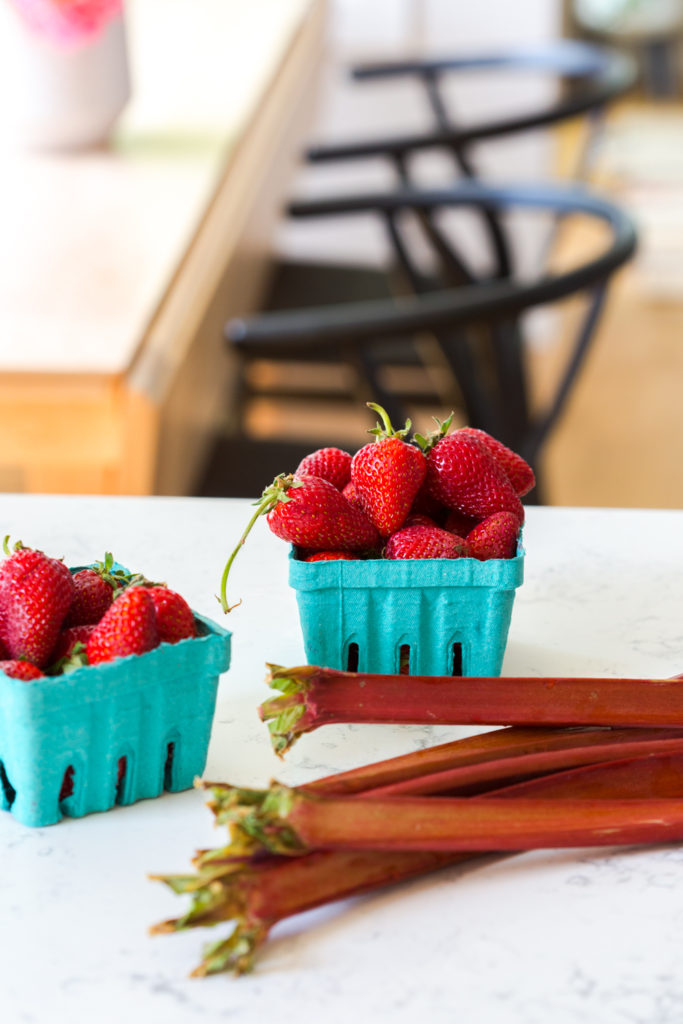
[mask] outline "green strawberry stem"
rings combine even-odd
[[[268,682],[285,694],[264,702],[258,712],[268,725],[274,750],[281,757],[302,734],[326,724],[357,723],[451,725],[614,726],[683,728],[683,680],[674,679],[553,678],[417,676],[352,673],[312,666],[289,669],[273,667]]]
[[[226,614],[241,604],[241,600],[232,605],[228,605],[227,594],[227,582],[233,563],[257,520],[270,511],[280,502],[285,502],[289,500],[287,493],[290,488],[301,486],[300,482],[294,479],[292,474],[285,475],[281,474],[275,478],[272,484],[265,488],[259,500],[255,503],[257,507],[235,548],[228,559],[221,578],[219,600],[224,613]]]
[[[122,569],[114,569],[115,561],[112,552],[105,552],[104,560],[94,563],[94,569],[102,579],[113,588],[115,598],[123,590],[131,586],[139,586],[152,587],[165,586],[167,584],[149,580],[140,572],[128,572]]]
[[[414,434],[414,440],[426,456],[436,444],[440,440],[448,434],[454,418],[453,410],[445,420],[441,421],[436,417],[432,417],[437,425],[437,429],[426,436],[419,433]]]
[[[392,437],[405,438],[409,433],[411,426],[411,420],[407,418],[404,428],[397,430],[394,429],[387,412],[383,408],[377,404],[372,402],[367,402],[366,406],[376,412],[382,420],[382,424],[378,423],[376,427],[366,431],[374,435],[377,441]]]

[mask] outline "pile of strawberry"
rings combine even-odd
[[[307,561],[366,558],[407,559],[472,557],[481,560],[514,557],[525,512],[520,499],[536,484],[533,471],[522,457],[482,430],[466,427],[451,431],[452,415],[427,437],[417,434],[409,438],[410,422],[401,430],[394,430],[383,408],[368,402],[384,421],[372,431],[376,438],[353,455],[338,448],[322,448],[305,457],[293,474],[279,476],[263,493],[258,509],[225,567],[221,587],[221,600],[224,611],[230,610],[225,597],[227,578],[233,560],[257,517],[265,514],[272,533],[296,546],[299,559]]]
[[[132,654],[142,654],[165,642],[173,643],[196,635],[196,623],[191,609],[182,596],[163,585],[152,583],[139,574],[129,574],[115,568],[111,553],[95,566],[72,573],[62,561],[17,543],[11,553],[5,542],[7,556],[0,567],[0,670],[7,675],[26,680],[65,673],[85,665],[94,665]]]

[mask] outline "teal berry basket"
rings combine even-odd
[[[172,644],[164,643],[144,655],[123,657],[100,665],[82,667],[68,674],[25,681],[0,674],[0,805],[26,826],[39,827],[55,824],[65,816],[78,817],[159,796],[163,791],[176,792],[190,788],[205,766],[216,701],[218,676],[230,666],[230,633],[195,612],[198,636]]]
[[[495,676],[500,674],[509,630],[516,588],[523,582],[524,551],[520,544],[515,558],[481,561],[471,558],[448,559],[300,561],[293,550],[290,555],[289,581],[296,593],[307,663],[336,669],[381,674],[408,673],[414,675]]]

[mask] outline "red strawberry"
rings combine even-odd
[[[430,517],[425,514],[410,512],[404,523],[404,527],[422,525],[422,526],[437,527],[438,529],[438,524]]]
[[[175,643],[183,639],[196,637],[196,626],[192,609],[180,594],[164,586],[146,588],[153,602],[156,616],[157,628],[160,642]]]
[[[10,660],[0,660],[0,671],[6,675],[15,678],[28,681],[38,678],[44,677],[44,673],[35,665],[28,661],[10,659]]]
[[[493,514],[477,525],[467,536],[467,542],[471,557],[481,560],[488,560],[494,558],[510,558],[515,557],[520,526],[518,519],[514,514],[507,512],[499,512]]]
[[[455,511],[450,511],[444,523],[444,528],[462,537],[467,537],[471,530],[477,525],[480,520]]]
[[[225,613],[231,610],[226,594],[228,577],[234,560],[259,516],[266,515],[269,527],[276,536],[300,548],[313,550],[366,551],[379,546],[380,539],[376,529],[362,510],[351,505],[337,488],[328,481],[312,476],[306,476],[296,479],[291,475],[275,477],[272,485],[264,489],[257,509],[224,568],[220,586],[220,602]]]
[[[140,655],[158,646],[159,640],[154,603],[146,587],[134,586],[125,590],[117,597],[91,634],[87,644],[87,657],[90,664],[96,664],[133,654]]]
[[[88,568],[79,571],[73,575],[75,592],[64,625],[71,626],[94,624],[100,620],[113,601],[114,590],[111,584],[104,579],[98,571]]]
[[[85,647],[95,627],[95,624],[83,624],[65,628],[60,633],[50,659],[51,666],[64,659],[72,656],[75,645],[80,642]]]
[[[342,494],[349,503],[362,510],[362,504],[356,490],[354,483],[350,480],[342,490]]]
[[[321,550],[334,550],[361,551],[377,546],[379,540],[377,532],[365,514],[348,503],[341,493],[330,482],[314,477],[305,477],[286,486],[286,500],[279,499],[267,514],[267,522],[272,532],[282,539],[299,546]]]
[[[523,458],[494,437],[482,430],[465,426],[459,431],[478,438],[487,448],[496,461],[506,473],[515,491],[520,498],[525,495],[535,486],[535,478],[533,470]]]
[[[357,560],[357,555],[344,551],[320,551],[306,556],[302,561],[311,562],[338,560]]]
[[[12,659],[25,659],[41,668],[47,664],[73,597],[74,586],[71,574],[63,562],[49,557],[42,552],[26,548],[19,548],[3,564],[0,570],[0,609],[4,617],[4,638],[5,646]]]
[[[364,510],[382,537],[388,537],[402,526],[424,481],[426,473],[426,458],[419,449],[403,440],[410,427],[409,421],[402,431],[394,431],[385,411],[373,403],[367,405],[379,413],[384,423],[384,428],[379,426],[371,432],[376,434],[376,440],[360,449],[353,457],[351,469],[351,478]]]
[[[413,513],[426,515],[436,522],[441,523],[444,521],[446,510],[441,503],[431,496],[427,489],[426,479],[416,496],[411,509]]]
[[[508,511],[516,515],[520,524],[524,521],[524,512],[522,504],[506,474],[480,440],[461,431],[440,438],[427,456],[427,480],[430,493],[450,509],[481,520],[497,511]]]
[[[451,533],[434,526],[417,525],[404,528],[396,532],[389,538],[385,550],[385,558],[390,559],[443,558],[455,558],[467,556],[467,547],[462,538],[457,537]]]
[[[328,447],[317,450],[308,455],[301,461],[294,474],[295,478],[308,475],[317,477],[328,481],[341,491],[350,480],[351,460],[350,454],[338,448]]]

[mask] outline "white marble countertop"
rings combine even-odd
[[[148,925],[183,911],[185,902],[145,875],[187,870],[194,849],[219,842],[201,792],[191,790],[34,831],[0,812],[0,991],[3,1022],[174,1024],[205,1020],[297,1022],[363,1020],[414,1021],[419,1014],[435,1024],[464,1020],[485,1024],[678,1023],[683,1019],[683,974],[679,942],[683,923],[683,848],[675,845],[641,849],[539,852],[508,858],[471,871],[453,868],[380,894],[309,913],[276,928],[250,976],[188,980],[203,942],[217,937],[215,930],[149,938]],[[683,671],[683,511],[531,509],[525,533],[526,579],[516,598],[503,674],[668,676]],[[276,761],[255,707],[269,692],[263,682],[266,660],[292,665],[304,660],[294,596],[287,586],[287,549],[260,522],[237,560],[230,594],[244,603],[228,617],[233,636],[233,662],[221,684],[206,776],[242,784],[264,784],[272,776],[295,782],[462,735],[465,729],[328,726],[302,739],[283,765]],[[224,558],[236,541],[252,507],[244,500],[9,496],[0,498],[1,531],[79,565],[111,550],[119,560],[175,587],[202,613],[224,621],[215,599]]]

